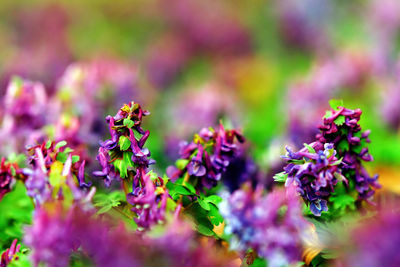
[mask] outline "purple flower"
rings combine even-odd
[[[377,183],[378,175],[371,177],[363,166],[363,161],[372,161],[373,159],[369,152],[365,144],[370,142],[369,138],[368,138],[370,131],[362,132],[359,123],[360,117],[362,113],[361,109],[352,110],[341,107],[337,107],[337,109],[328,112],[324,119],[323,125],[319,126],[320,132],[316,137],[318,141],[323,144],[328,143],[332,143],[337,150],[339,157],[343,158],[343,162],[342,175],[347,178],[347,180],[354,182],[359,197],[359,201],[364,200],[370,203],[375,190],[381,186]]]
[[[153,178],[148,169],[149,165],[154,164],[154,160],[150,158],[150,151],[144,146],[149,136],[150,132],[141,128],[142,121],[143,117],[149,115],[148,111],[142,109],[140,105],[132,101],[129,105],[124,105],[114,117],[107,116],[106,120],[109,124],[109,129],[111,138],[101,143],[97,158],[103,170],[94,172],[94,175],[104,178],[107,187],[114,178],[122,183],[128,202],[138,217],[134,219],[141,229],[148,229],[153,225],[164,220],[164,215],[166,206],[166,202],[169,195],[165,187],[164,181],[156,175]],[[132,184],[132,191],[128,189],[128,184]]]
[[[244,252],[251,248],[255,250],[260,257],[266,258],[268,262],[268,266],[284,266],[301,260],[302,244],[301,233],[309,226],[302,216],[301,206],[297,198],[293,188],[288,188],[287,192],[280,190],[276,190],[264,196],[261,187],[258,188],[254,191],[248,188],[236,191],[220,204],[220,210],[225,219],[226,225],[225,232],[232,235],[230,242],[232,248]]]
[[[336,183],[341,180],[347,183],[347,181],[341,174],[341,161],[336,158],[336,152],[334,149],[332,144],[325,144],[322,151],[321,143],[315,142],[294,153],[290,148],[287,147],[287,155],[283,158],[289,163],[284,169],[286,176],[287,174],[286,186],[294,185],[299,193],[310,207],[311,212],[316,216],[320,216],[322,211],[328,211],[327,201],[335,190]]]
[[[123,267],[134,266],[182,266],[186,267],[193,266],[230,266],[229,259],[225,256],[215,253],[206,246],[197,243],[190,225],[177,221],[167,227],[167,232],[160,237],[154,238],[131,232],[124,228],[122,224],[118,226],[112,225],[105,220],[102,220],[94,215],[94,210],[85,208],[79,205],[74,205],[67,209],[59,203],[50,203],[35,211],[33,225],[27,228],[24,241],[32,250],[31,258],[36,265],[41,264],[48,266],[68,266],[71,256],[84,255],[93,265],[103,267],[115,265]]]
[[[393,244],[400,244],[400,215],[397,211],[397,207],[394,206],[390,208],[386,207],[373,217],[362,221],[362,223],[353,228],[347,241],[346,244],[341,246],[343,248],[341,257],[343,266],[367,267],[380,266],[385,266],[392,267],[399,266],[400,262],[400,257],[397,246]]]
[[[217,130],[203,128],[199,133],[195,135],[194,140],[190,143],[183,143],[180,150],[181,156],[179,160],[188,161],[187,165],[180,169],[173,166],[168,167],[167,172],[170,179],[174,181],[178,178],[183,176],[187,172],[189,176],[195,177],[201,182],[196,185],[200,188],[204,187],[209,188],[215,186],[220,179],[222,174],[226,171],[231,162],[236,158],[238,151],[237,143],[243,143],[245,138],[235,130],[225,130],[221,124]]]

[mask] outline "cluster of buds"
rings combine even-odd
[[[237,142],[241,143],[245,142],[243,136],[236,130],[225,130],[221,123],[218,130],[204,128],[197,134],[195,136],[193,141],[189,143],[182,143],[180,151],[180,157],[178,167],[170,166],[167,170],[167,174],[173,181],[181,177],[185,176],[186,172],[191,177],[197,178],[196,184],[198,188],[211,188],[215,186],[221,178],[221,176],[234,158],[238,149]]]

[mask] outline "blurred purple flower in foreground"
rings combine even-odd
[[[15,76],[8,85],[6,94],[3,99],[2,115],[3,115],[0,132],[1,153],[6,156],[13,152],[18,153],[24,152],[28,141],[31,136],[40,131],[40,128],[46,124],[47,104],[47,97],[45,89],[41,83],[24,80]]]
[[[229,260],[222,254],[213,253],[213,251],[194,242],[193,233],[190,226],[177,222],[171,226],[164,236],[157,238],[151,238],[130,232],[121,225],[114,226],[95,217],[93,210],[85,210],[76,204],[68,210],[59,205],[50,204],[36,211],[34,216],[33,225],[27,228],[24,242],[32,248],[32,259],[35,264],[43,263],[49,266],[59,267],[68,266],[71,255],[83,256],[97,266],[117,266],[121,267],[150,266],[231,266]]]
[[[392,207],[395,209],[390,209],[384,206],[384,210],[379,212],[377,215],[372,218],[363,221],[351,234],[347,246],[343,246],[344,258],[344,266],[365,267],[385,266],[390,267],[395,267],[400,265],[400,255],[398,252],[398,246],[400,243],[400,215],[397,207]]]
[[[296,263],[301,260],[302,250],[302,232],[308,227],[308,223],[303,219],[301,205],[293,188],[288,188],[288,191],[280,190],[273,191],[264,196],[260,187],[254,191],[248,188],[236,191],[226,200],[220,204],[220,210],[226,221],[225,233],[233,235],[230,242],[232,248],[240,251],[245,252],[250,248],[254,249],[260,257],[267,259],[269,266],[285,266]]]

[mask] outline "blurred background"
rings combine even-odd
[[[99,140],[107,138],[107,126],[103,117],[113,115],[122,104],[134,100],[152,112],[144,124],[151,132],[149,147],[160,168],[164,168],[178,157],[179,141],[188,139],[203,127],[216,126],[221,120],[225,125],[241,128],[249,142],[249,148],[256,162],[267,174],[272,175],[279,170],[285,145],[300,147],[303,143],[312,141],[332,98],[343,99],[346,107],[363,109],[362,128],[372,130],[370,150],[376,161],[367,165],[373,173],[379,173],[384,192],[400,193],[400,88],[398,56],[400,25],[400,2],[396,0],[356,0],[352,1],[306,0],[255,0],[249,1],[229,0],[131,0],[112,1],[104,0],[69,1],[3,0],[0,5],[0,90],[2,97],[0,142],[2,155],[23,151],[24,145],[45,135],[79,144],[85,142],[92,145],[92,164]],[[25,101],[18,98],[18,92],[8,85],[14,75],[34,81]],[[27,115],[31,124],[22,121]],[[24,111],[16,109],[17,103]]]

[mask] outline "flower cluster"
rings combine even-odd
[[[331,194],[335,191],[334,186],[341,180],[347,183],[347,181],[341,174],[341,160],[336,159],[336,152],[332,144],[325,144],[322,150],[320,143],[315,142],[294,153],[290,148],[287,147],[287,155],[284,157],[288,164],[284,169],[285,176],[287,174],[286,185],[287,186],[293,185],[297,187],[297,190],[306,202],[309,203],[311,212],[316,216],[320,216],[322,211],[327,211],[328,207],[327,203]]]
[[[320,132],[316,137],[321,144],[332,143],[336,149],[339,157],[343,158],[343,163],[342,174],[349,180],[349,184],[354,183],[355,188],[358,192],[359,200],[365,200],[370,202],[376,188],[380,187],[377,181],[378,177],[377,175],[371,177],[365,168],[362,164],[364,162],[372,161],[373,159],[368,150],[366,144],[370,142],[369,138],[368,138],[370,131],[362,132],[359,123],[360,117],[362,113],[361,109],[352,110],[345,108],[342,106],[338,106],[325,115],[323,124],[319,127]]]
[[[101,177],[105,180],[105,184],[109,186],[112,180],[122,180],[128,203],[134,206],[133,209],[139,217],[135,220],[140,227],[147,228],[152,224],[158,222],[163,219],[168,193],[165,189],[165,184],[164,180],[157,176],[153,179],[148,172],[149,165],[154,164],[154,160],[150,158],[150,151],[144,147],[146,141],[150,133],[148,130],[144,131],[141,126],[143,117],[149,115],[148,111],[142,109],[139,104],[132,102],[129,105],[125,104],[114,117],[107,116],[106,120],[109,124],[111,138],[101,143],[97,158],[103,170],[94,172],[95,175]],[[132,191],[127,187],[132,185]]]
[[[245,142],[243,136],[236,130],[225,130],[221,123],[218,130],[204,128],[197,134],[195,136],[193,141],[189,143],[182,143],[180,151],[180,162],[184,164],[177,167],[171,165],[166,172],[173,181],[186,174],[197,179],[196,183],[198,188],[213,188],[221,178],[221,176],[234,158],[238,149],[237,142],[241,143]]]
[[[248,188],[244,188],[236,191],[220,204],[220,209],[226,221],[225,233],[232,235],[230,243],[233,248],[245,252],[251,248],[260,256],[268,259],[268,266],[286,266],[297,262],[301,260],[302,246],[302,240],[301,233],[309,226],[302,216],[301,207],[293,188],[289,188],[287,192],[283,190],[275,190],[264,196],[261,188],[258,188],[254,191]]]

